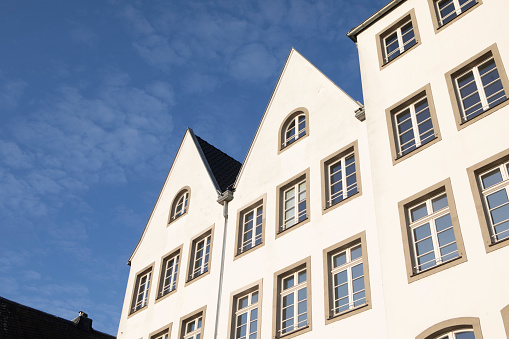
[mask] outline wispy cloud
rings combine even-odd
[[[12,80],[3,78],[0,74],[0,108],[5,109],[10,109],[15,108],[18,104],[24,92],[24,91],[28,84],[22,80]]]

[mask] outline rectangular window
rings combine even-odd
[[[234,300],[235,302],[235,334],[234,339],[255,339],[259,338],[258,315],[258,289]]]
[[[479,180],[481,184],[482,190],[483,201],[488,218],[492,240],[492,244],[509,238],[509,200],[508,196],[509,188],[509,162],[505,162],[479,175]]]
[[[305,329],[310,330],[311,318],[310,319],[311,296],[309,287],[310,275],[310,257],[287,269],[280,271],[275,274],[277,293],[274,297],[276,298],[276,324],[274,336],[278,338],[298,332],[299,335]]]
[[[439,1],[435,1],[436,11],[438,15],[439,23],[441,27],[446,24],[476,4],[476,0],[441,0]]]
[[[136,278],[135,283],[131,305],[130,314],[134,313],[144,308],[148,303],[148,299],[150,290],[152,273],[153,269],[153,264],[148,268],[144,269],[141,273],[137,274]]]
[[[277,198],[278,202],[277,209],[277,221],[276,238],[284,232],[290,229],[294,229],[308,222],[309,222],[309,208],[308,204],[309,200],[309,183],[307,178],[309,177],[309,169],[308,169],[294,177],[283,184],[277,187]]]
[[[284,217],[283,222],[281,226],[281,231],[283,231],[306,219],[307,217],[306,190],[306,182],[307,181],[303,180],[297,183],[290,188],[284,191],[283,195],[284,199],[283,205],[284,207]]]
[[[361,192],[360,185],[359,158],[357,151],[357,141],[344,148],[321,161],[322,177],[322,191],[323,213],[339,205],[347,199]]]
[[[239,253],[244,252],[262,243],[262,236],[263,214],[263,205],[261,205],[243,214],[242,225],[241,241],[239,249]]]
[[[192,240],[190,250],[189,263],[188,267],[187,280],[186,284],[191,282],[200,277],[204,276],[210,272],[210,263],[212,250],[213,228],[212,228],[198,236]]]
[[[371,308],[369,301],[370,297],[368,265],[365,244],[365,232],[361,233],[343,241],[324,250],[324,271],[328,287],[325,294],[325,310],[327,315],[326,324],[361,312]]]
[[[386,115],[390,133],[391,149],[394,164],[411,155],[416,153],[415,150],[421,150],[440,140],[440,136],[436,114],[432,98],[431,86],[428,84],[391,107],[386,110]]]
[[[150,339],[169,339],[170,337],[171,330],[172,326],[172,323],[171,323],[151,333],[149,336]]]
[[[167,295],[176,290],[177,286],[179,266],[180,266],[180,256],[181,248],[177,249],[179,250],[173,252],[169,255],[164,258],[162,262],[161,270],[161,274],[159,284],[158,294],[157,299]]]
[[[200,309],[193,312],[181,318],[180,320],[179,339],[203,339],[204,327],[205,321],[206,305]]]
[[[446,74],[446,78],[457,123],[459,129],[477,120],[496,110],[507,103],[507,88],[509,88],[509,81],[506,74],[496,45],[493,45]]]
[[[400,212],[404,213],[403,217],[405,224],[403,238],[409,247],[411,258],[406,258],[411,267],[407,267],[410,275],[409,279],[413,280],[414,276],[431,274],[439,268],[444,269],[463,261],[458,259],[464,256],[464,250],[449,179],[424,191],[425,193],[417,195],[400,204]]]
[[[412,9],[388,28],[377,35],[376,39],[380,63],[380,67],[382,68],[389,63],[412,48],[420,44],[419,34],[415,18],[415,11]]]

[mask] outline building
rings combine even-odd
[[[7,339],[20,339],[29,338],[52,339],[114,339],[115,337],[99,331],[92,329],[92,320],[85,312],[79,312],[79,316],[72,320],[67,320],[29,307],[4,298],[0,297],[0,338]]]
[[[235,161],[187,131],[142,236],[129,261],[131,269],[117,338],[316,338],[320,337],[417,339],[509,338],[509,267],[505,264],[509,254],[509,140],[505,135],[509,120],[509,82],[504,66],[509,65],[508,1],[494,0],[393,0],[347,34],[358,46],[365,107],[354,101],[295,50],[291,51],[241,169]]]

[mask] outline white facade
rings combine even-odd
[[[237,329],[249,338],[315,338],[319,337],[372,338],[455,338],[506,338],[509,307],[509,268],[503,259],[509,257],[504,222],[509,217],[501,196],[509,176],[505,164],[509,159],[509,142],[504,132],[509,122],[506,95],[509,85],[503,65],[509,64],[509,39],[504,13],[509,13],[509,2],[497,0],[476,0],[441,22],[436,11],[446,3],[429,0],[393,1],[348,34],[358,45],[367,119],[355,118],[361,107],[298,53],[292,50],[233,187],[233,198],[222,191],[196,136],[188,129],[143,234],[130,260],[131,269],[117,338],[238,338]],[[461,105],[461,94],[466,100],[470,86],[458,90],[470,73],[487,88],[478,90],[482,109],[472,114]],[[498,168],[504,180],[482,191],[480,177]],[[404,148],[413,142],[402,130],[411,124],[416,148]],[[483,196],[491,196],[494,225]],[[428,217],[410,219],[422,211],[422,203],[428,208]],[[393,41],[406,46],[391,55]],[[338,194],[339,180],[350,187]],[[285,131],[296,134],[286,142]],[[165,282],[175,288],[166,294]],[[178,257],[178,271],[170,271]],[[406,113],[410,120],[400,125]],[[209,258],[204,260],[208,241]]]

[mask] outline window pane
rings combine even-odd
[[[505,205],[503,206],[498,208],[492,211],[491,210],[492,219],[494,224],[497,224],[501,222],[505,221],[509,219],[509,205]]]
[[[455,242],[455,237],[454,232],[452,228],[451,228],[446,231],[439,233],[438,236],[439,246],[441,247],[451,243]]]
[[[287,289],[290,288],[294,286],[294,278],[292,274],[291,276],[283,280],[283,289]]]
[[[364,290],[364,276],[353,281],[353,292],[358,292]]]
[[[450,214],[448,214],[436,219],[435,222],[437,232],[439,233],[444,230],[448,228],[452,227],[452,222]]]
[[[298,284],[299,284],[306,281],[306,271],[301,271],[300,273],[299,271],[298,278]]]
[[[487,199],[490,210],[491,209],[495,208],[507,202],[508,202],[507,191],[504,189],[501,190],[487,196]]]
[[[355,279],[361,276],[363,276],[363,265],[362,263],[357,265],[353,267],[352,268],[352,279]]]
[[[433,251],[433,246],[432,239],[430,238],[424,240],[419,242],[416,244],[417,248],[417,254],[420,255],[424,254],[428,252]]]
[[[469,332],[456,333],[456,339],[475,339],[475,336],[473,331],[469,331]]]
[[[496,241],[501,240],[509,237],[509,221],[507,222],[505,222],[496,226],[495,225]]]
[[[345,284],[347,281],[347,271],[343,271],[334,275],[334,285],[338,285]]]
[[[416,221],[428,215],[427,208],[425,203],[422,204],[412,209],[411,212],[412,221]]]
[[[251,304],[257,303],[258,301],[258,292],[254,292],[253,291]]]
[[[248,300],[248,296],[247,296],[245,297],[244,297],[240,299],[239,299],[238,304],[238,306],[239,304],[238,309],[241,309],[245,307],[249,306]]]
[[[497,168],[497,169],[486,174],[481,177],[482,182],[485,189],[490,187],[498,183],[503,181],[502,176],[500,169]]]
[[[448,202],[447,197],[448,196],[444,195],[442,196],[441,196],[432,200],[432,205],[434,213],[435,212],[440,210],[448,206]]]
[[[426,224],[415,229],[414,232],[415,237],[416,241],[418,241],[428,237],[431,236],[431,231],[429,225],[429,223],[426,223]]]
[[[363,247],[359,246],[354,248],[351,250],[351,260],[354,260],[362,256],[362,248]]]

